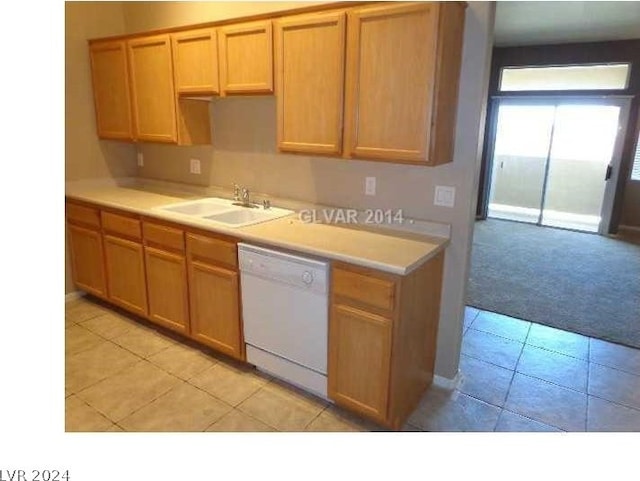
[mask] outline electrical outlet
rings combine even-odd
[[[201,172],[201,164],[199,159],[192,159],[194,158],[190,159],[190,173],[195,174],[200,174]]]
[[[435,191],[434,201],[434,205],[439,206],[450,207],[454,207],[455,201],[455,187],[451,186],[436,186]]]
[[[365,195],[371,196],[375,196],[376,192],[376,177],[366,177],[365,180]]]
[[[144,166],[144,157],[142,152],[138,152],[137,155],[137,163],[138,167],[140,167]]]

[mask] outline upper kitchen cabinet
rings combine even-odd
[[[97,132],[101,139],[133,140],[133,133],[128,75],[126,45],[125,41],[106,41],[93,43],[90,47],[90,53]]]
[[[144,141],[174,143],[178,141],[176,114],[176,101],[174,92],[173,71],[170,39],[169,35],[159,35],[129,40],[128,45],[130,74],[132,90],[132,103],[135,126],[135,139]]]
[[[219,86],[218,61],[217,30],[213,29],[200,29],[172,34],[171,38],[172,42],[175,88],[178,95],[218,95],[220,91]]]
[[[452,161],[465,4],[456,2],[419,2],[357,8],[348,12],[348,26],[345,113],[345,156],[428,165],[436,165]]]
[[[271,20],[238,24],[226,26],[219,30],[219,40],[220,79],[222,94],[264,94],[273,92],[273,54],[272,25]]]
[[[282,151],[314,153],[329,155],[339,155],[342,150],[342,128],[345,38],[345,14],[341,12],[284,18],[276,22],[275,45],[276,49],[277,113],[277,126],[278,148]]]

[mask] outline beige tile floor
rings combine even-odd
[[[66,304],[66,382],[66,431],[171,431],[263,432],[272,431],[381,431],[385,429],[260,372],[172,335],[132,316],[87,297]],[[640,355],[639,351],[467,307],[461,361],[461,382],[458,389],[451,391],[433,388],[428,391],[404,428],[411,431],[640,431]]]

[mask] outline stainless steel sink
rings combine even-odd
[[[235,228],[251,225],[286,216],[294,213],[295,211],[273,207],[266,209],[254,205],[248,206],[242,206],[231,200],[213,197],[198,200],[166,205],[158,207],[155,209],[168,213],[195,218],[204,221]]]

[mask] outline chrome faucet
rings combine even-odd
[[[257,208],[260,206],[255,203],[250,201],[250,192],[248,188],[239,185],[235,183],[233,184],[234,190],[234,200],[233,205],[241,206],[248,208]],[[263,209],[270,209],[271,205],[270,200],[264,199],[262,202]]]
[[[257,208],[258,206],[254,204],[250,201],[250,193],[248,188],[242,187],[234,183],[234,200],[233,205],[236,205],[248,208]]]

